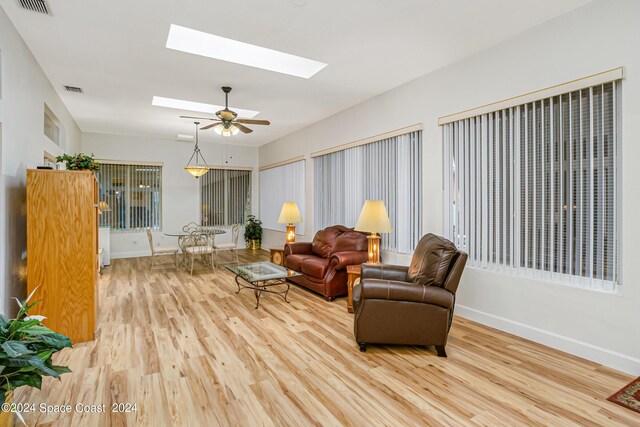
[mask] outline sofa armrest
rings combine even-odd
[[[454,297],[452,293],[440,287],[425,285],[418,285],[410,283],[390,280],[372,279],[363,279],[360,284],[359,299],[378,299],[394,301],[398,301],[422,303],[436,305],[448,309],[452,308],[454,303]]]
[[[344,251],[332,254],[330,261],[330,266],[336,270],[341,270],[345,269],[349,265],[360,265],[368,260],[368,253],[364,251]]]
[[[399,281],[405,282],[408,270],[407,266],[377,264],[362,264],[362,270],[361,277],[363,280],[368,278],[375,279],[379,279]]]
[[[296,254],[312,254],[312,242],[295,242],[293,243],[285,243],[285,256]]]

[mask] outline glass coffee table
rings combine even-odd
[[[227,269],[235,274],[235,280],[238,287],[237,295],[243,289],[253,289],[256,299],[256,309],[259,307],[260,297],[263,292],[278,294],[288,303],[287,297],[290,287],[290,283],[285,279],[302,275],[298,273],[267,261],[242,264],[232,264],[226,265]],[[278,286],[283,286],[286,285],[286,289],[279,290],[271,288]]]

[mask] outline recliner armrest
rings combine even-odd
[[[292,243],[285,243],[285,256],[289,255],[298,254],[312,254],[312,242],[294,242]]]
[[[414,302],[437,305],[444,308],[449,309],[453,307],[454,301],[454,297],[452,293],[440,287],[425,285],[418,285],[410,283],[390,280],[372,279],[363,279],[360,284],[361,289],[359,291],[358,300],[373,299],[378,299],[396,301]]]
[[[330,266],[336,270],[341,270],[345,269],[348,265],[360,265],[368,260],[368,253],[365,251],[344,251],[332,254],[330,260]]]
[[[369,279],[367,278],[401,281],[405,282],[408,270],[407,266],[376,264],[362,264],[361,279]]]

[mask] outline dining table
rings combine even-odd
[[[215,235],[219,235],[227,233],[225,230],[211,226],[200,226],[196,229],[181,229],[165,231],[162,233],[166,236],[171,237],[177,237],[178,241],[178,246],[182,252],[183,251],[183,247],[182,243],[184,239],[188,237],[195,231],[199,231],[205,233],[212,233]],[[180,261],[179,266],[181,266],[184,262],[184,258]]]
[[[195,230],[186,231],[181,229],[179,230],[172,230],[163,232],[164,235],[170,237],[175,237],[182,238],[187,237]],[[199,227],[197,231],[212,232],[217,235],[224,234],[227,232],[222,229],[217,228],[213,227],[205,226],[203,227]]]

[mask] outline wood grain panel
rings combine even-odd
[[[264,295],[257,311],[253,292],[237,293],[233,275],[221,267],[214,273],[207,265],[197,265],[193,275],[173,269],[149,271],[150,258],[116,259],[99,280],[100,303],[96,340],[66,349],[55,357],[57,363],[68,364],[74,372],[63,376],[61,383],[46,377],[41,390],[22,388],[16,394],[16,402],[85,404],[138,403],[137,412],[122,414],[24,414],[28,425],[73,426],[277,426],[290,425],[353,426],[384,426],[479,425],[484,426],[567,425],[640,426],[640,415],[606,400],[608,396],[632,380],[632,376],[461,318],[455,317],[447,348],[449,358],[438,358],[432,348],[409,346],[371,346],[366,353],[360,353],[353,337],[353,316],[344,309],[344,298],[330,303],[318,295],[294,285],[289,293],[290,305],[277,295]],[[238,251],[243,262],[268,259],[268,252],[243,251]]]
[[[38,287],[34,298],[42,300],[34,311],[48,318],[43,322],[52,329],[68,336],[76,343],[94,339],[96,306],[97,234],[97,188],[94,174],[86,171],[27,170],[27,237],[28,293]]]

